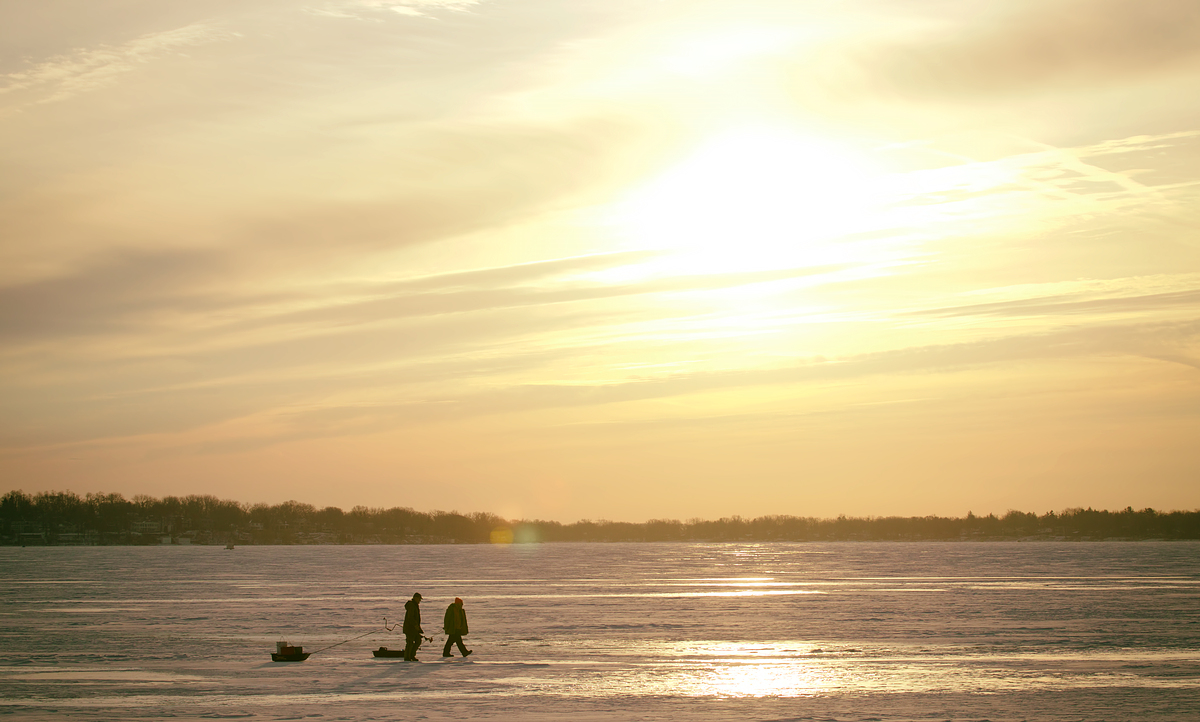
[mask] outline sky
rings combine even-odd
[[[768,515],[955,515],[1093,508],[1200,509],[1200,5],[1193,0],[356,0],[0,0],[0,490],[216,495],[241,501],[493,512],[507,518],[646,520]]]

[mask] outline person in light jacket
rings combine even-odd
[[[417,592],[405,605],[405,615],[402,630],[406,638],[406,646],[404,656],[405,661],[418,661],[415,655],[422,642],[423,630],[421,626],[421,618],[419,604],[423,597]]]
[[[456,643],[463,658],[469,655],[473,652],[465,647],[462,637],[469,632],[466,616],[462,598],[456,598],[447,608],[444,619],[444,630],[447,635],[447,640],[444,647],[442,657],[452,657],[451,645]]]

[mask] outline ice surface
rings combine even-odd
[[[1200,709],[1200,543],[555,544],[507,546],[131,547],[0,549],[0,713],[23,719],[461,719],[685,720],[694,719],[823,720],[1037,719],[1056,720],[1195,720]],[[371,648],[404,646],[402,636],[383,627],[401,619],[405,599],[420,591],[426,633],[436,638],[415,663],[371,657]],[[466,600],[473,657],[442,660],[440,618],[455,595]],[[272,663],[269,655],[283,639],[314,654],[304,663]]]

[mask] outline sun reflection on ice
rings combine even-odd
[[[785,648],[774,645],[744,645],[729,643],[679,649],[681,655],[700,658],[685,671],[681,670],[675,682],[677,692],[691,696],[746,697],[796,697],[815,696],[846,687],[845,670],[836,660],[813,657],[790,644]]]
[[[704,694],[737,697],[756,697],[775,696],[788,697],[813,696],[834,688],[837,683],[823,670],[793,663],[768,663],[744,663],[733,666],[725,666],[715,669],[707,680],[702,680],[705,688]]]

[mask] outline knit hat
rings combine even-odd
[[[455,601],[456,604],[460,604],[460,606],[463,602],[464,601],[460,598],[456,597],[454,601]]]
[[[418,601],[422,599],[423,598],[421,594],[417,593],[413,594],[413,599]]]

